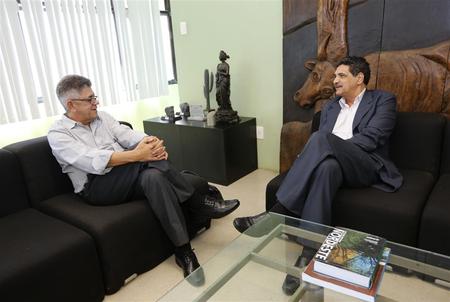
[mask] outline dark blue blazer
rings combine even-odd
[[[396,120],[396,99],[394,95],[385,91],[375,90],[366,90],[357,110],[353,123],[353,137],[348,140],[357,145],[367,152],[380,166],[379,168],[380,182],[373,185],[384,191],[391,192],[397,190],[403,182],[403,178],[394,164],[389,160],[389,138],[394,129]],[[339,113],[341,109],[339,102],[339,96],[326,104],[322,110],[320,122],[319,131],[332,132]]]

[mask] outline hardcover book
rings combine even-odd
[[[368,288],[370,287],[378,264],[381,258],[386,241],[384,238],[360,232],[335,228],[327,237],[322,245],[314,257],[314,271],[323,274]]]
[[[312,260],[305,269],[301,276],[303,281],[336,291],[369,302],[374,302],[381,283],[390,253],[390,249],[386,247],[384,250],[382,258],[377,266],[371,288],[363,287],[315,272],[313,268],[315,260]]]

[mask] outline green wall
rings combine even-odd
[[[215,73],[220,50],[225,50],[230,57],[227,61],[230,65],[231,83],[231,100],[233,108],[242,116],[257,117],[257,124],[264,127],[264,140],[258,140],[258,158],[259,168],[278,170],[279,156],[279,140],[282,122],[282,0],[171,0],[172,17],[176,58],[180,99],[191,104],[206,104],[203,94],[203,72],[205,68]],[[187,35],[180,35],[179,25],[182,21],[187,23]],[[216,108],[215,95],[214,87],[211,96],[212,107]]]

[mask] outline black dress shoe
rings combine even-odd
[[[295,292],[299,287],[301,283],[301,282],[300,278],[287,274],[283,283],[282,288],[283,292],[287,295],[290,296],[294,294]],[[302,253],[297,259],[294,265],[295,266],[301,268],[307,266],[315,254],[316,251],[306,248],[305,247]]]
[[[241,217],[234,219],[233,224],[236,229],[241,233],[243,233],[252,226],[258,222],[264,220],[264,218],[268,217],[267,212],[263,212],[259,214],[258,215],[245,217]],[[254,237],[259,237],[264,235],[267,234],[267,230],[265,229],[260,232],[249,232],[245,233],[247,234]]]
[[[301,283],[301,281],[299,278],[288,274],[286,276],[282,286],[282,289],[285,294],[289,296],[293,295],[295,292],[299,287]]]
[[[229,214],[239,207],[240,203],[238,199],[226,200],[221,200],[213,198],[209,196],[205,196],[205,197],[200,208],[195,210],[196,215],[201,215],[210,218],[216,219],[221,218]]]
[[[195,254],[191,249],[187,251],[182,251],[175,254],[175,260],[177,265],[183,269],[184,278],[186,278],[189,283],[195,286],[200,286],[204,284],[205,280],[204,271],[200,266]]]

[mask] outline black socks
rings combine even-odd
[[[301,218],[294,213],[290,211],[286,208],[279,202],[277,200],[276,204],[269,210],[272,212],[280,214],[287,216],[295,217],[296,218]]]
[[[190,242],[187,243],[181,246],[175,248],[175,255],[181,255],[186,253],[192,251],[192,246],[191,248]]]

